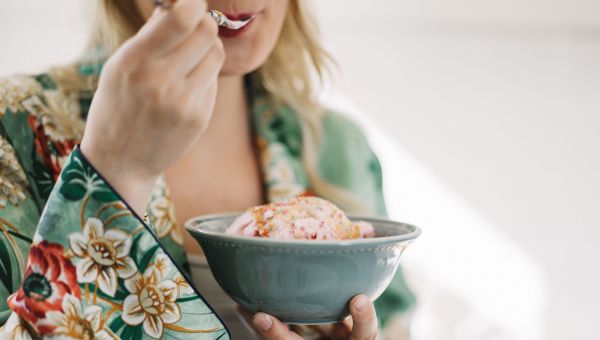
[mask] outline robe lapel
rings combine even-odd
[[[263,178],[265,197],[268,202],[276,202],[303,195],[309,195],[308,182],[301,158],[301,129],[295,112],[286,106],[276,107],[268,98],[263,88],[249,86],[255,137]]]

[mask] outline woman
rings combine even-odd
[[[12,77],[0,81],[0,218],[2,266],[0,273],[0,316],[5,337],[67,335],[77,338],[158,337],[196,338],[199,334],[213,338],[227,338],[227,330],[186,277],[186,255],[201,253],[195,242],[179,226],[190,217],[214,212],[242,210],[250,206],[310,193],[325,197],[351,212],[385,214],[379,164],[358,128],[340,116],[325,110],[315,101],[311,74],[322,75],[326,55],[318,44],[301,0],[242,0],[220,1],[178,0],[169,10],[155,9],[151,0],[100,0],[92,52],[99,46],[111,56],[103,63],[86,62],[33,77]],[[377,337],[377,320],[373,305],[362,295],[350,300],[352,321],[336,327],[333,332],[345,338],[368,339]],[[390,287],[376,302],[380,323],[384,326],[394,315],[408,310],[414,301],[399,273]],[[252,318],[254,326],[265,338],[299,338],[273,316],[260,313]],[[254,18],[241,32],[220,31],[206,12],[208,8]]]

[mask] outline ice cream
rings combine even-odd
[[[329,201],[315,197],[298,197],[286,201],[257,206],[249,209],[236,219],[225,232],[231,234],[255,237],[263,237],[284,240],[341,240],[374,237],[374,230],[372,224],[365,222],[351,222],[343,211]]]

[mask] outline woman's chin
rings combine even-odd
[[[231,76],[243,76],[248,74],[254,71],[260,67],[260,64],[254,65],[236,63],[234,64],[229,64],[226,62],[223,66],[220,72],[220,76],[230,77]]]
[[[264,51],[259,48],[236,48],[232,48],[225,45],[225,49],[226,59],[221,70],[220,76],[242,76],[250,73],[258,69],[267,59],[269,55],[269,50]]]

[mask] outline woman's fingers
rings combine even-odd
[[[364,295],[356,295],[350,302],[350,310],[352,318],[352,322],[346,322],[335,325],[330,336],[335,339],[368,340],[377,339],[378,333],[378,324],[374,306],[370,300]],[[252,320],[253,325],[265,339],[290,340],[295,340],[302,339],[299,335],[289,330],[288,326],[268,314],[262,313],[257,313]],[[352,328],[351,332],[348,330]]]
[[[266,340],[301,340],[302,338],[297,334],[289,330],[288,326],[275,318],[267,314],[263,313],[257,313],[253,318],[252,322],[254,326]]]
[[[333,325],[333,327],[331,331],[331,339],[336,340],[345,340],[349,338],[351,333],[352,327],[352,323],[351,318],[348,318],[348,319],[341,322]]]
[[[196,92],[200,85],[205,84],[208,79],[217,78],[225,59],[225,53],[221,41],[216,41],[202,60],[188,75],[186,79],[186,87],[190,89],[191,92]]]
[[[163,55],[168,53],[185,41],[188,37],[206,17],[207,5],[205,0],[178,0],[168,9],[157,9],[158,13],[154,13],[152,19],[148,21],[136,36],[133,43],[135,49],[145,54]]]
[[[169,54],[164,57],[164,62],[168,63],[169,67],[174,67],[185,77],[197,67],[205,56],[213,47],[216,43],[220,42],[218,35],[218,27],[214,20],[209,18],[209,14],[205,14],[206,18],[204,18],[192,33],[178,46]]]
[[[352,340],[369,340],[377,338],[378,328],[378,323],[374,307],[371,301],[364,295],[356,295],[350,302],[350,310],[353,322],[353,326],[350,338]]]
[[[181,83],[184,87],[183,94],[181,99],[183,104],[187,105],[192,108],[202,106],[212,112],[214,105],[214,100],[208,100],[215,97],[219,73],[224,60],[224,53],[222,49],[222,45],[219,40],[211,49],[194,71]],[[208,116],[195,116],[191,119],[195,121],[203,122],[204,129],[212,116],[212,114]],[[189,112],[199,112],[193,109]]]

